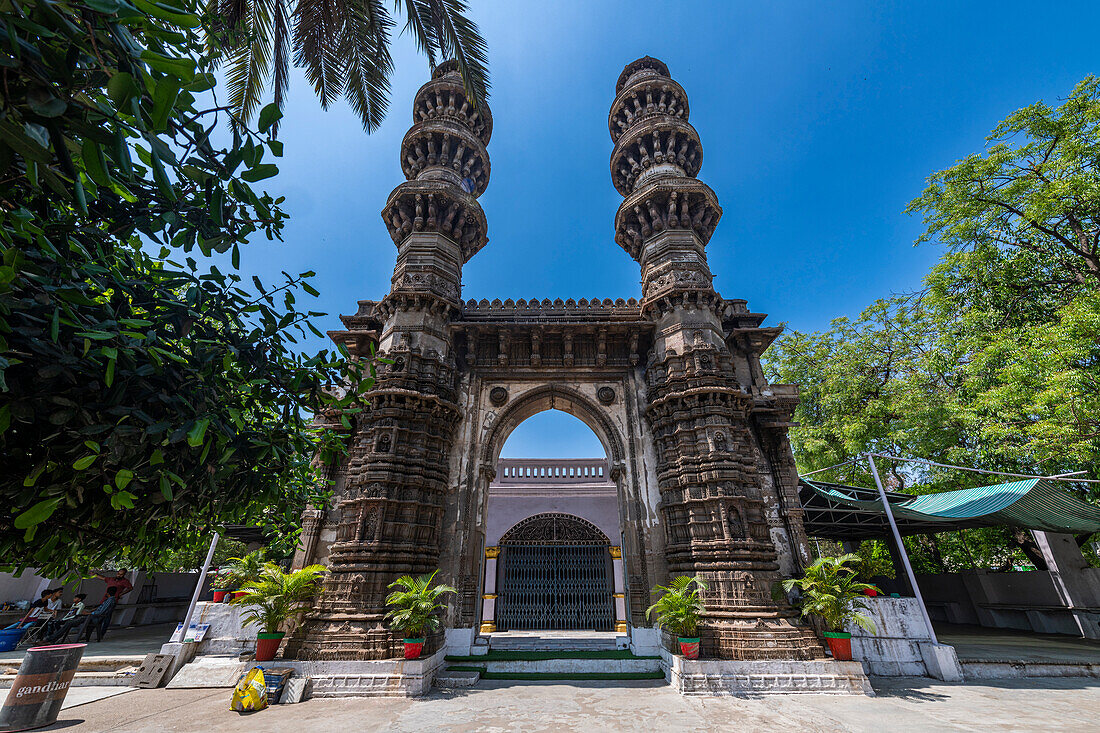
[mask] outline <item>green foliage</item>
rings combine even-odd
[[[858,555],[850,553],[839,557],[821,557],[807,568],[803,577],[787,579],[781,583],[787,593],[796,588],[803,594],[799,605],[803,616],[815,615],[821,618],[829,631],[842,631],[846,622],[852,622],[872,633],[876,632],[874,622],[859,610],[867,608],[868,598],[863,591],[877,588],[859,580],[856,568],[862,561]]]
[[[402,632],[406,638],[423,638],[427,632],[433,632],[439,628],[440,623],[438,615],[446,606],[440,601],[443,595],[458,592],[452,586],[440,584],[432,585],[433,580],[438,571],[418,577],[404,576],[387,586],[392,589],[397,588],[386,597],[386,605],[392,608],[386,615],[394,629]]]
[[[329,0],[256,0],[244,3],[233,0],[207,0],[208,15],[217,21],[209,37],[211,46],[225,51],[230,104],[239,119],[250,122],[269,83],[273,86],[274,107],[265,107],[259,117],[260,130],[275,129],[288,87],[291,52],[296,66],[301,66],[325,109],[342,93],[369,133],[376,130],[384,118],[388,107],[393,61],[390,49],[395,22],[382,0],[348,3]],[[466,0],[407,0],[395,3],[395,10],[405,13],[405,27],[434,70],[438,59],[454,59],[461,74],[468,99],[477,107],[488,97],[486,45],[475,24],[466,17]]]
[[[930,177],[928,188],[907,210],[923,213],[928,229],[919,241],[941,241],[949,247],[919,293],[876,301],[855,319],[838,318],[826,332],[786,334],[769,352],[765,367],[771,381],[800,384],[802,400],[791,437],[801,471],[834,465],[867,451],[926,458],[941,462],[1009,472],[1048,475],[1084,470],[1091,477],[1100,476],[1100,276],[1097,255],[1100,231],[1100,82],[1089,76],[1057,109],[1038,103],[1012,114],[990,134],[990,148]],[[975,566],[1008,569],[1028,565],[1014,533],[1001,527],[906,540],[916,564],[933,573]],[[882,464],[890,489],[920,494],[993,483],[994,479],[908,464],[904,466]],[[864,464],[825,474],[832,480],[872,486]],[[1086,499],[1100,500],[1095,484],[1070,488]]]
[[[706,611],[699,593],[707,589],[705,582],[695,576],[680,576],[673,578],[668,587],[657,585],[650,593],[662,595],[646,611],[647,620],[655,613],[657,617],[656,625],[682,638],[696,638],[698,634],[698,624],[700,616]]]
[[[260,548],[239,557],[231,557],[228,564],[223,569],[229,571],[224,581],[229,584],[220,587],[242,587],[248,583],[258,581],[262,576],[267,561],[264,549]]]
[[[867,540],[860,543],[855,554],[859,555],[860,561],[857,566],[857,577],[864,582],[869,582],[876,577],[894,578],[896,573],[888,547],[884,541],[872,540]]]
[[[263,566],[258,579],[244,584],[240,589],[244,594],[231,602],[246,608],[244,622],[258,624],[265,633],[276,633],[287,620],[296,620],[309,609],[308,603],[318,592],[321,578],[327,570],[323,565],[311,565],[291,573],[286,573],[274,563],[268,563]]]
[[[313,273],[285,274],[283,283],[271,288],[254,277],[248,289],[237,272],[239,249],[251,235],[278,237],[283,225],[282,200],[249,185],[278,169],[264,157],[280,152],[272,137],[236,126],[223,147],[214,141],[224,110],[212,97],[214,61],[206,56],[195,3],[99,2],[0,3],[4,76],[0,124],[0,482],[4,519],[0,523],[0,556],[6,569],[37,567],[55,577],[97,566],[120,554],[136,566],[154,567],[171,547],[205,546],[210,531],[224,524],[264,525],[280,546],[293,545],[299,513],[306,503],[323,501],[328,487],[316,480],[309,462],[317,447],[328,460],[343,448],[340,434],[311,429],[312,414],[325,409],[349,427],[371,374],[339,352],[297,353],[298,338],[319,333],[309,320],[320,314],[295,309],[298,293],[316,294],[307,281]]]
[[[1040,102],[1017,111],[997,126],[987,139],[993,143],[985,153],[971,155],[950,168],[932,175],[924,193],[909,205],[907,212],[923,212],[927,231],[918,241],[939,240],[957,249],[990,248],[1034,254],[1038,261],[1051,264],[1042,270],[1058,274],[1051,284],[1062,287],[1076,285],[1100,286],[1100,180],[1096,177],[1100,156],[1100,80],[1090,75],[1078,85],[1060,107],[1052,108]]]

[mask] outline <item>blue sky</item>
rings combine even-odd
[[[1095,32],[1100,23],[1100,4],[1093,2],[1023,3],[712,2],[471,0],[471,12],[489,43],[494,125],[490,187],[480,200],[489,221],[489,244],[464,267],[464,298],[630,297],[639,295],[639,267],[613,242],[613,217],[621,198],[610,184],[607,118],[617,76],[625,64],[647,53],[663,60],[691,98],[691,121],[703,139],[704,163],[699,177],[715,190],[725,212],[707,251],[717,288],[725,297],[746,298],[751,309],[770,314],[769,321],[802,330],[825,328],[833,317],[854,315],[876,298],[915,289],[941,252],[936,246],[912,247],[922,222],[901,213],[931,173],[980,148],[988,131],[1013,110],[1041,99],[1057,104],[1085,74],[1100,72]],[[430,73],[405,37],[398,41],[391,111],[382,129],[368,137],[343,104],[323,113],[303,77],[295,76],[280,136],[286,149],[279,176],[264,183],[270,191],[286,196],[290,217],[283,244],[256,243],[244,257],[244,267],[272,279],[280,271],[316,270],[322,330],[340,327],[335,314],[354,312],[357,299],[379,299],[387,292],[396,252],[378,214],[390,190],[403,180],[398,163],[398,146],[411,121],[411,98]],[[505,455],[535,455],[553,444],[561,457],[592,455],[594,435],[565,415],[516,430]],[[548,443],[538,433],[565,436]]]

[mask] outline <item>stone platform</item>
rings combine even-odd
[[[629,644],[629,638],[625,635],[612,632],[530,631],[508,631],[483,635],[488,639],[490,651],[528,651],[533,652],[556,651],[595,651],[625,649]]]
[[[662,650],[662,657],[667,679],[672,687],[683,695],[728,695],[749,697],[772,694],[796,694],[875,695],[861,662],[840,662],[830,659],[806,661],[763,660],[759,661],[709,660],[689,660]]]
[[[310,678],[312,687],[311,697],[412,697],[426,694],[432,688],[434,677],[443,668],[445,651],[441,650],[432,655],[414,660],[396,659],[360,661],[316,661],[276,660],[270,664],[277,667],[294,669],[294,676]]]

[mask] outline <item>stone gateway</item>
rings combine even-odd
[[[787,437],[798,389],[766,382],[758,358],[780,332],[740,300],[722,298],[714,288],[705,250],[722,213],[716,194],[696,176],[702,165],[702,142],[689,121],[688,96],[661,61],[647,57],[628,64],[619,77],[609,117],[612,183],[624,199],[614,218],[615,240],[641,266],[641,300],[462,301],[461,267],[487,243],[487,221],[477,199],[490,182],[491,110],[467,103],[454,62],[441,64],[413,100],[413,122],[400,147],[405,180],[390,195],[381,214],[398,249],[390,293],[379,301],[363,301],[331,337],[357,356],[376,351],[392,363],[381,366],[368,411],[352,427],[349,455],[329,473],[336,488],[331,505],[307,510],[296,565],[322,561],[331,568],[320,599],[288,641],[287,657],[313,661],[380,660],[400,655],[401,638],[384,625],[386,586],[401,574],[440,571],[440,579],[459,588],[445,617],[447,647],[467,650],[479,635],[509,628],[550,628],[576,616],[579,626],[625,633],[634,649],[656,649],[662,642],[645,615],[654,585],[686,573],[707,582],[701,644],[703,657],[741,662],[820,660],[826,655],[814,634],[771,589],[777,580],[799,573],[808,560],[794,461]],[[525,419],[548,408],[570,412],[590,427],[605,447],[606,459],[569,466],[511,465],[498,459],[507,435]],[[561,487],[554,501],[520,521],[507,521],[508,499],[530,482],[532,466],[541,483]]]

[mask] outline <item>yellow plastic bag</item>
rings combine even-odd
[[[234,689],[231,704],[231,709],[238,712],[251,712],[265,709],[268,704],[266,683],[264,673],[261,667],[256,666],[244,673],[237,683]]]

